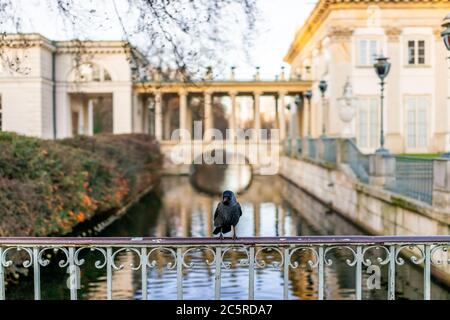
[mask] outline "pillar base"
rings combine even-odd
[[[387,153],[381,154],[377,153],[369,156],[369,183],[378,186],[385,186],[390,184],[395,181],[395,172],[396,166],[395,157],[389,153],[386,148]]]
[[[383,147],[378,149],[377,149],[375,153],[377,155],[381,155],[385,156],[386,155],[390,155],[390,151],[387,149]]]

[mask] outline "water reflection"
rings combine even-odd
[[[270,176],[254,177],[250,187],[238,197],[243,209],[243,215],[237,228],[238,236],[285,236],[308,235],[358,235],[363,233],[339,215],[331,211],[315,199],[282,178]],[[101,236],[147,236],[194,237],[211,236],[213,224],[213,213],[220,197],[195,189],[187,177],[163,177],[159,191],[146,197],[123,218],[107,229]],[[206,260],[212,261],[212,255],[206,251],[188,253],[186,263],[194,263],[193,268],[183,268],[183,291],[185,299],[214,299],[214,266],[205,265]],[[325,299],[355,299],[355,268],[347,265],[344,260],[350,257],[345,250],[336,250],[332,252],[333,265],[325,267]],[[167,253],[155,253],[152,257],[158,267],[148,269],[148,294],[150,299],[175,299],[177,295],[176,270],[167,269],[167,263],[173,262],[173,256]],[[300,268],[289,270],[289,298],[294,299],[317,299],[317,269],[308,269],[307,261],[314,258],[309,251],[298,251],[291,260],[300,263]],[[260,253],[257,258],[266,260],[266,267],[257,269],[255,275],[255,299],[280,299],[283,295],[283,270],[271,267],[271,262],[280,261],[279,253],[273,251]],[[222,299],[246,299],[248,295],[248,267],[239,265],[239,260],[247,258],[244,252],[230,251],[223,258],[232,264],[230,269],[222,268]],[[78,297],[85,299],[106,299],[105,269],[97,270],[94,266],[95,252],[81,270],[82,286]],[[423,275],[421,270],[406,265],[397,267],[397,298],[420,299],[423,295]],[[113,299],[141,299],[141,272],[126,269],[113,272]],[[43,299],[67,298],[68,290],[64,285],[67,274],[56,268],[42,273]],[[382,285],[380,290],[368,290],[366,284],[369,275],[363,268],[363,299],[387,299],[387,267],[382,265]],[[21,292],[8,288],[6,297],[13,298],[32,297],[32,278],[29,283],[20,286]],[[139,261],[137,256],[130,252],[117,256],[117,264],[128,266]],[[437,284],[432,284],[432,299],[450,299],[450,293]],[[202,183],[208,182],[208,178],[216,174],[211,172],[203,177]],[[219,185],[223,189],[228,178],[223,178]],[[224,170],[224,174],[235,175],[232,171]]]
[[[244,156],[237,154],[233,154],[227,153],[223,150],[214,150],[210,155],[212,158],[220,161],[220,163],[227,163],[234,162],[230,164],[213,164],[209,165],[204,163],[192,166],[192,174],[190,180],[192,184],[198,191],[213,195],[219,195],[225,190],[230,190],[237,194],[243,192],[250,187],[252,180],[252,168],[249,164],[245,164],[248,162]]]
[[[320,203],[285,180],[278,177],[255,177],[250,187],[238,197],[244,212],[237,229],[238,236],[285,236],[329,234],[343,235],[347,234],[356,235],[363,233]],[[126,217],[125,221],[120,222],[120,229],[125,231],[121,234],[114,225],[105,235],[126,236],[132,235],[147,236],[194,237],[211,236],[213,222],[211,217],[220,198],[197,190],[190,184],[187,177],[164,177],[161,187],[164,191],[160,208],[153,223],[147,225],[148,229],[134,221],[134,216],[156,214],[153,210],[144,204]],[[195,263],[193,269],[185,269],[183,277],[184,299],[212,299],[214,295],[214,266],[207,266],[204,260],[212,259],[207,252],[191,253],[187,261]],[[346,265],[345,260],[351,256],[343,250],[338,250],[329,255],[334,261],[332,266],[326,267],[325,282],[327,299],[355,299],[355,268]],[[317,269],[308,269],[307,261],[315,258],[307,251],[298,253],[291,259],[299,262],[301,268],[289,270],[289,294],[291,299],[317,299]],[[267,261],[267,267],[256,270],[255,283],[255,298],[260,299],[281,299],[283,290],[282,270],[271,267],[271,263],[281,259],[276,252],[263,252],[257,258]],[[227,299],[246,299],[248,295],[248,267],[239,266],[238,262],[246,257],[243,252],[229,252],[224,259],[232,264],[230,271],[222,267],[222,298]],[[149,299],[176,299],[176,271],[160,268],[149,270]],[[423,273],[408,266],[399,266],[399,275],[397,279],[397,298],[421,298]],[[114,298],[141,298],[139,271],[134,273],[125,282],[134,284],[134,292],[131,296],[128,290],[115,290]],[[383,281],[381,290],[363,290],[363,299],[387,299],[387,268],[382,266]],[[433,284],[433,298],[449,299],[449,293]],[[87,290],[85,298],[95,298],[99,294],[103,294],[104,288],[97,291]],[[163,254],[158,256],[158,264],[163,265],[174,258]],[[363,284],[370,276],[364,273]]]

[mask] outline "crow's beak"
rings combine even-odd
[[[228,204],[230,201],[231,200],[230,197],[226,196],[224,197],[223,198],[223,202],[224,204]]]

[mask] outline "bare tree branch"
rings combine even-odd
[[[123,39],[130,43],[126,51],[130,54],[129,60],[131,64],[137,64],[138,57],[132,55],[136,47],[148,58],[149,64],[138,68],[146,68],[146,72],[140,70],[138,77],[152,77],[158,69],[163,71],[163,77],[174,77],[174,70],[178,70],[177,74],[189,79],[202,80],[210,67],[223,74],[224,56],[233,50],[241,50],[250,47],[258,15],[256,0],[112,0],[112,12],[103,8],[111,6],[111,2],[78,0],[46,0],[47,7],[55,11],[57,19],[70,29],[66,37],[86,40],[87,35],[91,31],[117,21],[123,34]],[[0,32],[22,32],[23,19],[29,19],[19,10],[29,2],[25,1],[0,0]],[[0,41],[0,60],[6,64],[12,64],[4,59],[4,49],[8,46],[4,36]]]

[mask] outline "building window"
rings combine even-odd
[[[375,62],[376,57],[378,53],[379,42],[376,40],[358,40],[357,45],[357,65],[363,67],[372,66]]]
[[[379,107],[378,98],[374,97],[364,97],[358,99],[359,104],[358,109],[358,145],[362,148],[374,148],[378,147],[379,143]]]
[[[107,70],[96,65],[91,63],[86,63],[74,68],[74,77],[73,81],[80,82],[95,82],[112,81],[111,75]]]
[[[407,136],[407,148],[427,148],[427,111],[429,108],[429,101],[428,97],[422,96],[411,96],[406,98],[406,110],[407,130],[406,128]]]
[[[407,43],[407,61],[408,65],[425,65],[426,61],[426,44],[425,40],[408,40]]]

